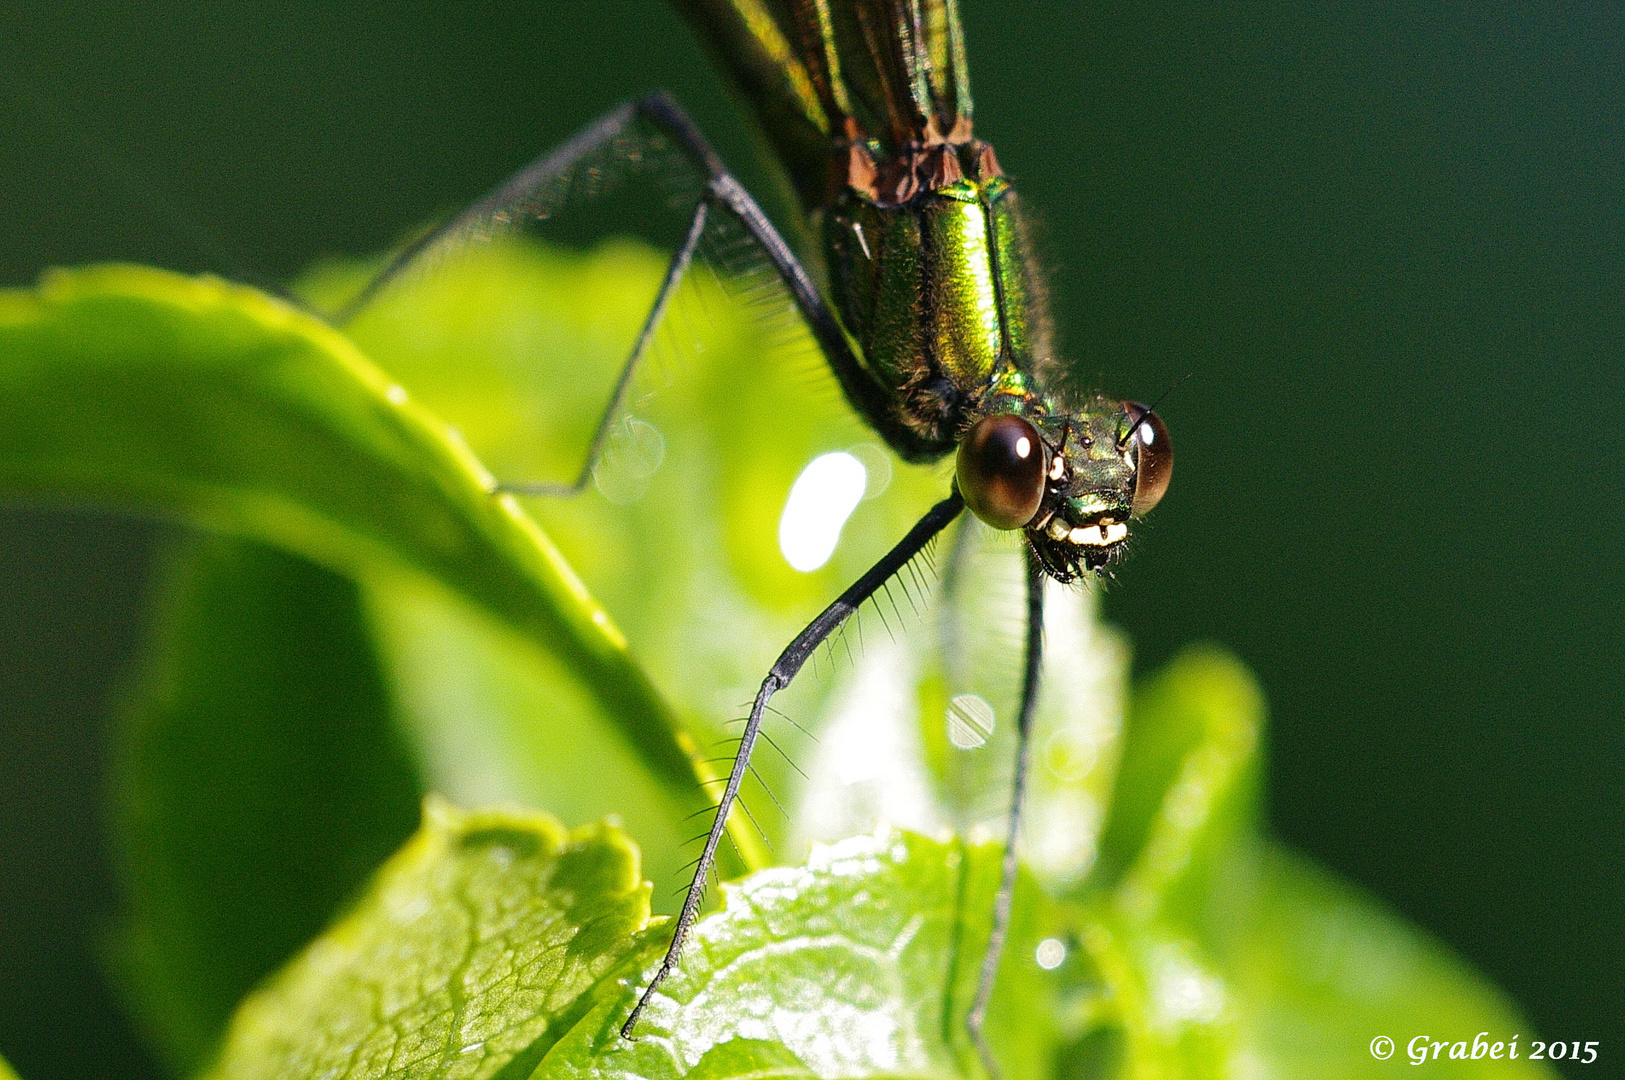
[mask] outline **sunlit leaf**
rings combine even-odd
[[[354,910],[242,1007],[213,1077],[287,1076],[406,1077],[577,1076],[976,1076],[980,1070],[962,1023],[985,942],[998,853],[901,833],[860,838],[816,850],[808,866],[764,871],[726,889],[726,905],[699,926],[682,967],[655,998],[632,1043],[618,1032],[664,943],[664,926],[634,938],[647,916],[647,889],[635,887],[636,857],[612,829],[566,834],[543,818],[506,811],[463,812],[431,801],[422,832],[387,865]],[[1003,974],[1011,989],[995,1011],[991,1028],[1013,1077],[1040,1077],[1047,1068],[1050,990],[1032,958],[1033,925],[1021,920]],[[634,946],[643,960],[635,966],[620,962]]]
[[[807,866],[763,871],[726,890],[726,907],[700,924],[680,970],[667,981],[643,1018],[637,1043],[621,1041],[617,1032],[634,1000],[635,984],[603,1000],[544,1061],[544,1075],[658,1078],[720,1074],[725,1059],[748,1074],[763,1060],[762,1047],[780,1046],[790,1056],[765,1057],[768,1071],[801,1067],[819,1076],[979,1076],[981,1068],[963,1027],[986,940],[997,869],[997,850],[931,841],[912,833],[884,833],[815,849]],[[1050,985],[1032,959],[1033,923],[1019,924],[1001,974],[1006,994],[990,1023],[992,1039],[1011,1077],[1044,1076],[1051,1039]],[[756,1048],[749,1056],[735,1046],[740,1040]]]
[[[1403,1046],[1417,1033],[1468,1041],[1484,1029],[1505,1039],[1524,1027],[1499,993],[1444,950],[1335,878],[1258,835],[1258,775],[1264,701],[1249,672],[1231,656],[1211,646],[1190,649],[1135,689],[1116,788],[1101,846],[1101,860],[1072,914],[1071,939],[1087,963],[1074,984],[1074,1006],[1062,1023],[1069,1042],[1060,1056],[1063,1076],[1130,1075],[1152,1077],[1344,1077],[1387,1075],[1409,1065]],[[1469,1076],[1550,1076],[1538,1063],[1485,1058],[1467,1063]],[[1390,1059],[1372,1056],[1372,1041],[1385,1034],[1400,1047]]]
[[[695,788],[682,800],[641,765],[636,751],[597,715],[586,689],[561,660],[501,623],[430,588],[399,581],[363,590],[367,622],[391,687],[395,712],[421,759],[426,787],[462,805],[514,804],[543,808],[569,825],[584,825],[612,817],[641,844],[645,873],[656,885],[655,910],[674,912],[685,864],[691,861]]]
[[[557,658],[652,776],[682,805],[702,806],[691,749],[675,716],[628,653],[624,639],[538,527],[508,498],[491,496],[489,477],[449,429],[331,328],[248,289],[130,266],[49,274],[38,290],[0,294],[0,490],[103,500],[180,515],[205,527],[260,539],[372,583],[403,577],[439,588],[508,625]]]
[[[839,590],[891,546],[948,487],[943,470],[896,461],[851,411],[822,358],[794,325],[737,303],[708,268],[692,274],[674,301],[633,384],[621,419],[658,433],[664,454],[638,485],[590,483],[576,498],[522,498],[626,634],[634,653],[667,699],[675,703],[709,755],[726,756],[730,728],[780,650]],[[596,425],[665,270],[666,256],[639,243],[615,239],[583,252],[517,240],[483,245],[388,292],[346,329],[371,357],[455,429],[493,472],[504,481],[565,481],[577,475]],[[807,574],[793,568],[780,549],[778,525],[800,472],[824,454],[860,455],[874,488],[853,513],[828,564]],[[774,847],[772,861],[796,861],[804,853],[773,801],[793,805],[812,745],[794,726],[774,717],[768,736],[796,762],[793,766],[770,744],[758,755],[745,802]],[[850,657],[903,628],[891,607],[866,609],[847,639],[815,661],[776,705],[802,727],[817,733],[830,699],[851,676]],[[307,280],[306,289],[320,297],[346,296],[371,266],[331,265]],[[912,627],[920,627],[900,592],[894,598]]]
[[[1115,905],[1136,920],[1169,919],[1193,925],[1205,900],[1213,867],[1235,842],[1256,830],[1258,747],[1264,720],[1264,700],[1250,672],[1231,655],[1214,647],[1196,647],[1186,651],[1134,691],[1115,791],[1100,843],[1101,855],[1089,885],[1112,890]]]
[[[515,811],[463,811],[431,799],[420,833],[386,864],[356,907],[244,1005],[233,1024],[212,1077],[457,1077],[525,1076],[584,1006],[583,995],[629,951],[648,917],[647,885],[641,882],[635,851],[618,831],[600,828],[568,833],[549,817]]]
[[[424,777],[462,799],[523,801],[557,808],[575,823],[616,812],[650,847],[655,877],[680,878],[676,837],[687,810],[702,807],[687,728],[718,736],[789,636],[946,489],[941,470],[901,468],[874,444],[832,392],[827,369],[729,313],[724,283],[695,283],[689,323],[675,323],[677,373],[655,366],[638,385],[627,450],[641,485],[601,482],[579,500],[530,503],[615,617],[591,601],[557,550],[482,470],[450,426],[509,479],[567,479],[661,267],[645,248],[611,245],[580,255],[505,244],[474,260],[472,276],[433,279],[368,313],[354,332],[391,374],[376,370],[340,335],[247,290],[119,267],[52,278],[39,292],[0,297],[0,482],[13,490],[97,496],[178,513],[202,525],[281,546],[356,580],[308,579],[344,597],[343,629],[326,660],[349,668],[349,693],[383,685]],[[614,827],[563,828],[529,811],[455,811],[433,802],[425,829],[392,859],[357,906],[248,1001],[233,1022],[217,1075],[501,1076],[981,1075],[963,1025],[987,937],[1019,671],[1019,549],[995,539],[968,563],[945,536],[935,569],[896,583],[777,703],[807,740],[757,756],[768,789],[754,791],[766,839],[781,865],[729,887],[726,903],[699,922],[682,962],[629,1045],[617,1035],[670,927],[649,925],[635,849]],[[1019,891],[989,1032],[1006,1076],[1084,1078],[1357,1076],[1376,1067],[1369,1040],[1405,1023],[1469,1040],[1516,1024],[1516,1014],[1444,952],[1328,877],[1280,854],[1256,821],[1263,698],[1244,666],[1212,648],[1189,651],[1130,696],[1123,722],[1124,648],[1095,624],[1087,594],[1052,590],[1025,857],[1034,872]],[[203,733],[232,709],[203,707],[231,687],[229,655],[252,621],[255,591],[284,604],[294,583],[320,571],[245,562],[193,633],[189,715]],[[787,497],[808,463],[829,452],[863,463],[867,495],[845,526],[832,560],[810,574],[796,570],[776,541]],[[1526,1060],[1475,1068],[1538,1076]],[[184,842],[184,815],[151,849]],[[897,832],[882,822],[907,822],[942,838]],[[201,986],[196,957],[173,961]],[[175,909],[195,936],[209,921]]]

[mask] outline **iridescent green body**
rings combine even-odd
[[[1021,259],[999,258],[1015,245],[1013,193],[1003,176],[986,179],[964,177],[891,207],[848,190],[822,216],[824,249],[832,299],[859,347],[865,368],[892,393],[897,412],[878,420],[889,437],[911,456],[934,457],[952,448],[964,426],[966,409],[976,409],[1000,363],[1030,371],[1033,360],[1028,331],[1033,322]]]
[[[1015,412],[1033,424],[1045,443],[1046,468],[1058,458],[1041,511],[1026,532],[1047,570],[1064,580],[1104,565],[1118,550],[1133,506],[1137,444],[1126,437],[1138,420],[1124,403],[1096,396],[1065,402],[1058,399],[1046,290],[1028,246],[1020,204],[990,145],[976,137],[957,0],[678,0],[752,105],[776,156],[785,168],[820,247],[828,295],[855,347],[858,369],[838,372],[850,402],[901,456],[930,461],[952,452],[979,417]]]
[[[573,483],[504,484],[500,492],[561,495],[580,493],[592,476],[637,369],[683,276],[712,240],[745,234],[823,353],[853,408],[905,459],[928,462],[955,452],[954,488],[785,647],[756,692],[666,954],[620,1029],[629,1040],[662,983],[676,970],[773,696],[792,683],[814,652],[968,510],[992,529],[1023,532],[1032,556],[1026,566],[1026,634],[1006,846],[988,945],[965,1023],[990,1073],[997,1074],[983,1031],[1014,896],[1017,836],[1042,662],[1046,576],[1064,582],[1103,568],[1123,549],[1130,517],[1152,507],[1166,489],[1173,461],[1166,430],[1151,409],[1099,396],[1061,397],[1044,286],[1029,250],[1020,204],[991,147],[975,135],[957,0],[678,0],[751,104],[802,205],[808,240],[819,248],[823,281],[817,279],[672,99],[657,93],[614,109],[517,173],[478,203],[406,248],[349,303],[345,319],[423,256],[553,214],[576,192],[602,191],[605,163],[635,166],[673,148],[705,184]]]

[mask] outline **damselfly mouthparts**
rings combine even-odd
[[[1015,845],[1029,765],[1032,721],[1041,668],[1044,580],[1068,582],[1102,571],[1123,551],[1132,519],[1154,507],[1167,487],[1173,458],[1166,431],[1153,409],[1100,395],[1064,392],[1051,338],[1044,281],[1031,255],[1017,195],[989,145],[974,133],[962,27],[955,0],[678,0],[754,109],[776,158],[791,179],[823,267],[816,279],[673,101],[657,95],[617,108],[400,256],[349,306],[348,316],[425,255],[485,233],[556,214],[573,195],[600,187],[615,169],[646,169],[656,158],[672,157],[697,180],[686,232],[604,412],[582,471],[564,484],[504,484],[503,491],[565,495],[585,489],[638,367],[683,277],[721,223],[743,232],[783,284],[853,408],[901,457],[915,462],[957,457],[951,490],[891,549],[786,646],[757,691],[667,953],[621,1030],[629,1038],[659,985],[675,969],[773,696],[790,684],[817,647],[968,508],[986,525],[1023,536],[1027,552],[1024,658],[1016,720],[1017,747],[992,935],[966,1022],[985,1063],[993,1065],[981,1033],[1008,924],[1017,864]]]

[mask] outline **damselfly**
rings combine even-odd
[[[1104,570],[1121,554],[1133,519],[1154,507],[1167,487],[1173,459],[1167,432],[1152,408],[1095,394],[1065,392],[1051,338],[1044,282],[1031,253],[1020,205],[990,145],[974,134],[963,32],[955,0],[678,0],[756,114],[774,154],[792,182],[819,261],[804,264],[674,101],[659,94],[617,108],[400,255],[346,310],[351,315],[420,260],[495,231],[556,215],[574,195],[600,188],[618,172],[676,168],[696,179],[686,230],[596,430],[583,468],[570,483],[503,485],[503,491],[568,495],[586,488],[632,380],[676,291],[719,223],[741,230],[783,284],[854,410],[905,460],[927,462],[957,456],[951,489],[901,540],[793,639],[760,684],[663,962],[622,1026],[629,1039],[661,982],[675,970],[771,702],[795,678],[816,648],[967,509],[990,527],[1022,535],[1027,553],[1024,654],[1016,719],[1017,745],[993,929],[966,1024],[991,1069],[982,1029],[1009,920],[1017,863],[1015,845],[1029,769],[1032,720],[1041,670],[1044,580],[1070,582]]]

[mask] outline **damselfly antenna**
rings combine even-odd
[[[1195,374],[1193,370],[1174,382],[1147,407],[1130,402],[1125,404],[1125,416],[1132,409],[1138,409],[1138,415],[1132,417],[1127,431],[1118,437],[1116,446],[1119,451],[1123,450],[1143,422],[1176,390]]]

